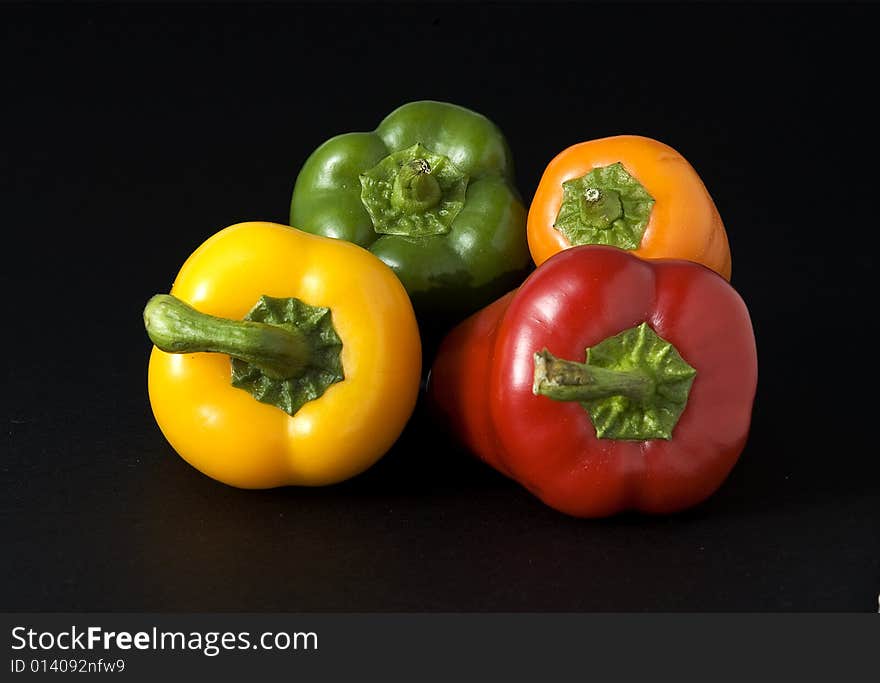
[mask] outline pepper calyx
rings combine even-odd
[[[609,245],[629,250],[638,249],[649,220],[654,203],[654,199],[634,176],[619,162],[607,166],[593,168],[583,176],[563,182],[563,198],[553,227],[562,233],[572,246],[591,244]]]
[[[686,407],[691,387],[697,371],[684,360],[674,345],[660,337],[647,323],[643,323],[608,338],[587,350],[585,363],[556,358],[545,349],[533,355],[535,363],[533,393],[559,401],[578,401],[586,411],[600,439],[632,440],[671,439],[673,430]]]
[[[434,153],[417,143],[411,147],[390,154],[373,167],[360,175],[362,203],[370,216],[376,233],[417,237],[447,234],[451,229],[452,223],[464,205],[469,176],[455,165],[448,157]]]
[[[321,397],[331,385],[345,379],[341,359],[342,342],[333,325],[331,310],[325,307],[312,306],[296,298],[277,298],[262,296],[243,319],[295,331],[303,337],[309,350],[308,359],[301,372],[294,376],[285,378],[271,377],[259,367],[240,358],[231,357],[232,372],[231,379],[232,386],[248,391],[256,400],[276,406],[292,416],[306,403]]]

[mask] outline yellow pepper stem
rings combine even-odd
[[[172,295],[160,294],[149,299],[144,311],[144,320],[148,336],[159,349],[168,353],[185,354],[201,352],[223,353],[251,364],[271,379],[287,379],[300,376],[306,371],[312,356],[312,349],[304,334],[293,327],[282,327],[266,323],[225,319],[200,312]]]

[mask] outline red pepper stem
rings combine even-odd
[[[546,348],[534,355],[534,374],[533,393],[559,401],[576,401],[580,402],[615,396],[624,396],[639,403],[647,403],[655,393],[655,382],[650,376],[639,370],[617,371],[577,362],[556,358]]]

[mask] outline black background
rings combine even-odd
[[[3,425],[0,608],[9,610],[292,611],[656,611],[876,610],[880,581],[876,447],[876,290],[871,279],[876,233],[875,124],[868,100],[875,87],[877,7],[796,5],[448,6],[75,6],[0,7],[2,86]],[[234,490],[200,475],[174,454],[152,420],[144,382],[149,348],[139,313],[150,294],[168,290],[180,264],[208,235],[229,224],[254,219],[286,222],[290,190],[300,164],[319,143],[338,132],[372,129],[386,113],[408,100],[450,100],[486,114],[502,127],[514,149],[519,188],[528,201],[549,158],[574,142],[620,133],[641,133],[674,145],[700,171],[726,223],[733,254],[733,282],[750,307],[758,341],[760,376],[750,442],[728,481],[707,504],[666,519],[629,515],[594,522],[563,517],[447,442],[421,405],[397,446],[368,473],[326,489]]]

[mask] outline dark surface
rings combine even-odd
[[[0,610],[349,610],[875,610],[880,583],[875,409],[865,384],[875,375],[875,122],[862,98],[872,88],[877,7],[508,7],[1,8],[0,63],[4,64],[2,124],[4,326]],[[337,132],[371,128],[396,105],[421,97],[453,101],[485,113],[502,127],[513,145],[520,189],[529,200],[549,158],[573,142],[624,132],[647,134],[677,147],[701,173],[726,222],[734,257],[734,283],[750,307],[758,340],[760,377],[750,443],[726,485],[704,506],[675,517],[580,521],[561,516],[445,442],[421,407],[394,451],[365,475],[330,489],[245,492],[222,486],[197,473],[172,452],[152,420],[144,382],[149,345],[139,320],[142,306],[153,292],[167,291],[180,264],[209,233],[244,219],[285,220],[297,168],[315,146]]]

